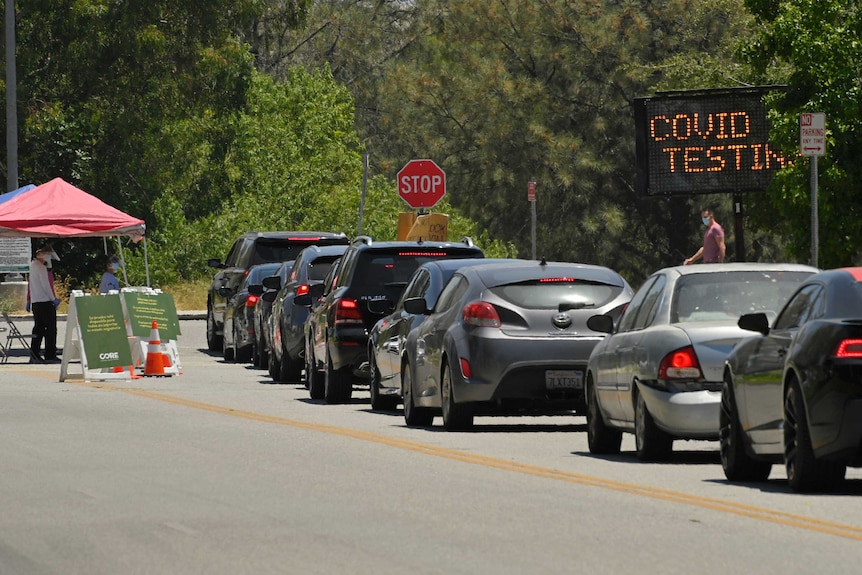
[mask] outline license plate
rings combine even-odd
[[[548,370],[546,373],[546,389],[583,389],[583,372],[572,370]]]

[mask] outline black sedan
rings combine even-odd
[[[249,291],[249,286],[262,286],[263,279],[274,274],[282,263],[267,263],[252,266],[241,281],[236,293],[231,295],[226,287],[219,288],[227,299],[224,315],[223,346],[223,358],[228,361],[247,362],[251,360],[255,335],[254,324],[254,311],[260,296]],[[263,290],[251,288],[259,293]]]
[[[862,268],[845,268],[821,272],[808,278],[792,296],[770,327],[766,316],[760,312],[739,317],[739,326],[758,334],[740,342],[729,355],[725,367],[720,414],[720,454],[725,476],[732,481],[766,481],[773,463],[785,463],[789,486],[796,491],[830,491],[843,481],[847,466],[862,467]]]

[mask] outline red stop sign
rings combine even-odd
[[[413,160],[409,162],[398,172],[397,177],[398,195],[412,208],[429,208],[435,205],[446,193],[446,180],[444,171],[432,160]]]

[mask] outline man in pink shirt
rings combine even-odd
[[[723,263],[725,259],[726,246],[723,228],[715,220],[712,210],[708,209],[704,209],[701,214],[703,224],[708,226],[704,236],[704,241],[703,245],[692,257],[688,258],[684,261],[684,265],[689,265],[702,258],[704,263]]]

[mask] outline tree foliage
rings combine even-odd
[[[818,264],[822,267],[834,267],[860,263],[862,239],[862,206],[859,187],[862,180],[862,166],[858,159],[862,141],[862,16],[857,0],[746,0],[746,5],[757,18],[761,32],[747,51],[747,56],[760,73],[774,81],[786,83],[789,90],[776,94],[770,101],[774,141],[790,154],[799,152],[799,117],[802,112],[825,112],[827,121],[827,154],[819,160],[819,226],[821,230]],[[784,236],[791,252],[798,258],[806,258],[811,250],[810,160],[800,158],[793,167],[782,171],[775,179],[766,202],[757,213],[757,222],[763,227],[772,226]]]

